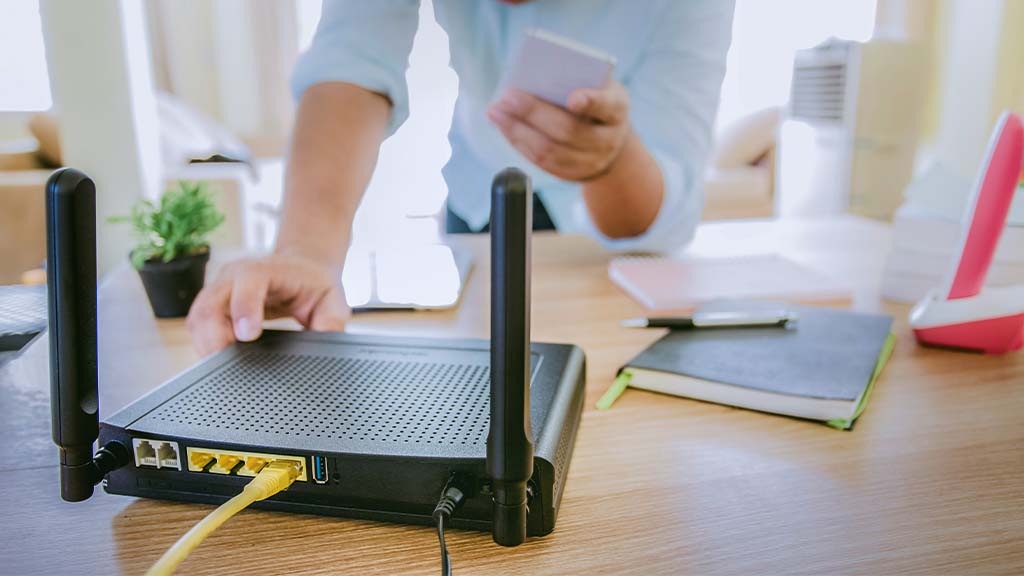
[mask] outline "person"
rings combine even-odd
[[[459,92],[449,137],[453,153],[443,172],[449,189],[447,230],[481,231],[489,220],[490,178],[507,165],[522,167],[532,178],[536,192],[536,223],[544,227],[589,233],[610,250],[667,251],[691,239],[702,205],[701,183],[730,39],[733,4],[730,0],[433,0],[436,19],[450,37],[451,64],[459,78]],[[234,342],[258,339],[264,318],[293,317],[309,330],[342,330],[349,313],[340,284],[353,216],[371,177],[381,142],[401,126],[409,111],[405,72],[418,22],[418,0],[326,0],[312,46],[298,61],[291,83],[299,103],[288,156],[281,224],[273,253],[265,257],[228,263],[195,300],[186,321],[198,352],[206,355]],[[576,90],[562,107],[515,90],[498,93],[503,71],[528,29],[537,27],[594,47],[617,58],[612,80],[604,88]]]

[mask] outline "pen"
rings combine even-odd
[[[635,318],[623,320],[621,326],[628,328],[654,328],[687,329],[722,327],[740,328],[745,327],[785,327],[797,320],[796,314],[788,311],[713,312],[698,312],[691,317],[665,317]]]

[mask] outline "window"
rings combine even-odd
[[[39,9],[38,0],[4,0],[2,4],[3,16],[0,21],[0,68],[0,112],[48,110],[52,105]]]

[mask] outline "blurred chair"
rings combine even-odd
[[[23,272],[40,267],[45,257],[45,209],[43,188],[51,170],[44,167],[38,158],[35,142],[29,139],[3,144],[0,148],[0,284],[18,283]]]
[[[0,284],[19,283],[24,273],[39,268],[45,258],[45,215],[44,192],[45,183],[55,167],[61,165],[60,151],[55,118],[41,113],[30,121],[29,128],[35,139],[24,139],[0,144]],[[179,180],[204,181],[217,193],[217,205],[226,215],[225,223],[212,237],[213,246],[234,249],[245,247],[247,235],[245,203],[250,191],[256,186],[256,179],[251,166],[239,163],[204,163],[165,168],[165,188]],[[125,246],[125,261],[130,247]]]
[[[702,219],[710,220],[772,217],[774,210],[774,192],[776,140],[782,110],[774,107],[752,113],[727,126],[716,138],[704,183],[705,199]]]

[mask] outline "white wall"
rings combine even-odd
[[[30,137],[26,124],[30,116],[37,111],[49,109],[52,103],[45,61],[45,51],[41,33],[41,25],[37,0],[6,1],[0,9],[0,60],[0,141]]]
[[[292,123],[293,105],[288,80],[299,49],[300,25],[294,1],[269,0],[147,0],[148,24],[152,42],[156,83],[159,88],[172,93],[184,102],[206,114],[255,147],[257,154],[278,155],[282,153]]]
[[[994,81],[999,57],[999,48],[1004,2],[1021,0],[945,0],[947,29],[938,42],[942,48],[941,83],[941,99],[938,130],[935,146],[936,159],[965,177],[970,177],[975,173],[984,154],[991,126]]]
[[[141,0],[43,0],[41,10],[53,99],[59,115],[64,164],[83,170],[93,178],[97,186],[97,220],[99,273],[103,274],[125,259],[134,241],[128,226],[107,224],[108,216],[127,213],[133,203],[141,197],[155,197],[161,180],[158,125]]]

